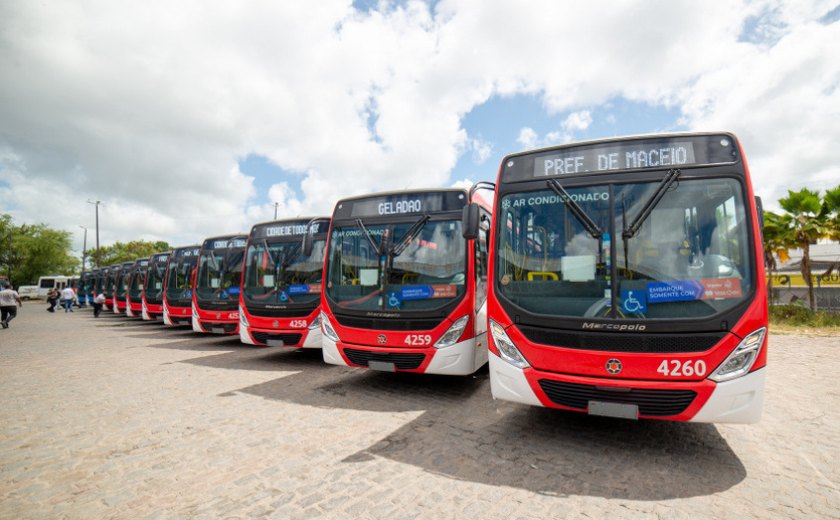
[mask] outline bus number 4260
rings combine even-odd
[[[676,377],[683,376],[690,377],[695,375],[698,376],[704,376],[706,372],[706,363],[702,360],[692,361],[690,360],[682,362],[678,360],[663,360],[657,371],[665,376],[672,376]]]

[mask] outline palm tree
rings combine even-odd
[[[764,218],[763,233],[763,244],[765,263],[770,275],[767,288],[771,305],[774,299],[773,290],[773,275],[778,266],[776,260],[777,256],[780,262],[784,263],[789,260],[789,249],[796,246],[792,239],[791,227],[792,219],[787,215],[781,215],[767,211],[763,214]]]
[[[809,303],[811,310],[816,310],[815,297],[811,273],[810,244],[821,238],[828,236],[827,215],[823,210],[823,204],[817,191],[812,191],[804,188],[796,192],[789,190],[788,196],[779,200],[781,207],[788,213],[787,217],[791,218],[791,226],[790,231],[793,241],[802,251],[802,257],[800,265],[800,270],[808,287]]]

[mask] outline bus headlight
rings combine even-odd
[[[461,336],[469,320],[469,315],[464,315],[453,323],[434,345],[435,348],[443,348],[448,347],[456,343]]]
[[[328,338],[334,342],[339,342],[340,340],[337,334],[334,330],[328,318],[322,310],[320,315],[321,327],[322,333]]]
[[[320,313],[308,326],[308,330],[313,330],[319,328],[321,323],[321,318]]]
[[[766,333],[766,328],[763,327],[746,336],[733,351],[708,378],[718,382],[724,382],[744,375],[749,372],[758,356],[761,347]]]
[[[526,368],[530,366],[528,362],[515,346],[506,333],[503,327],[491,319],[489,322],[489,327],[496,346],[500,353],[502,358],[509,363],[519,368]]]

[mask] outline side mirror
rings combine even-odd
[[[764,222],[764,214],[762,202],[760,196],[755,196],[755,200],[760,229],[763,238]]]
[[[479,236],[480,213],[478,204],[474,203],[470,203],[463,208],[462,217],[462,234],[465,239],[470,240],[475,240]]]
[[[313,249],[313,235],[307,231],[302,238],[302,245],[301,247],[303,255],[307,257],[311,256]]]

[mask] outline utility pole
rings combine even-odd
[[[99,229],[99,206],[102,202],[98,200],[95,201],[89,200],[87,202],[95,205],[96,209],[96,256],[95,254],[96,262],[96,267],[99,268],[100,266],[100,252]]]
[[[84,226],[79,225],[80,228],[84,229],[83,249],[82,266],[82,272],[83,274],[86,270],[86,246],[87,228]]]
[[[277,213],[279,204],[278,202],[274,202],[274,220],[277,220]]]

